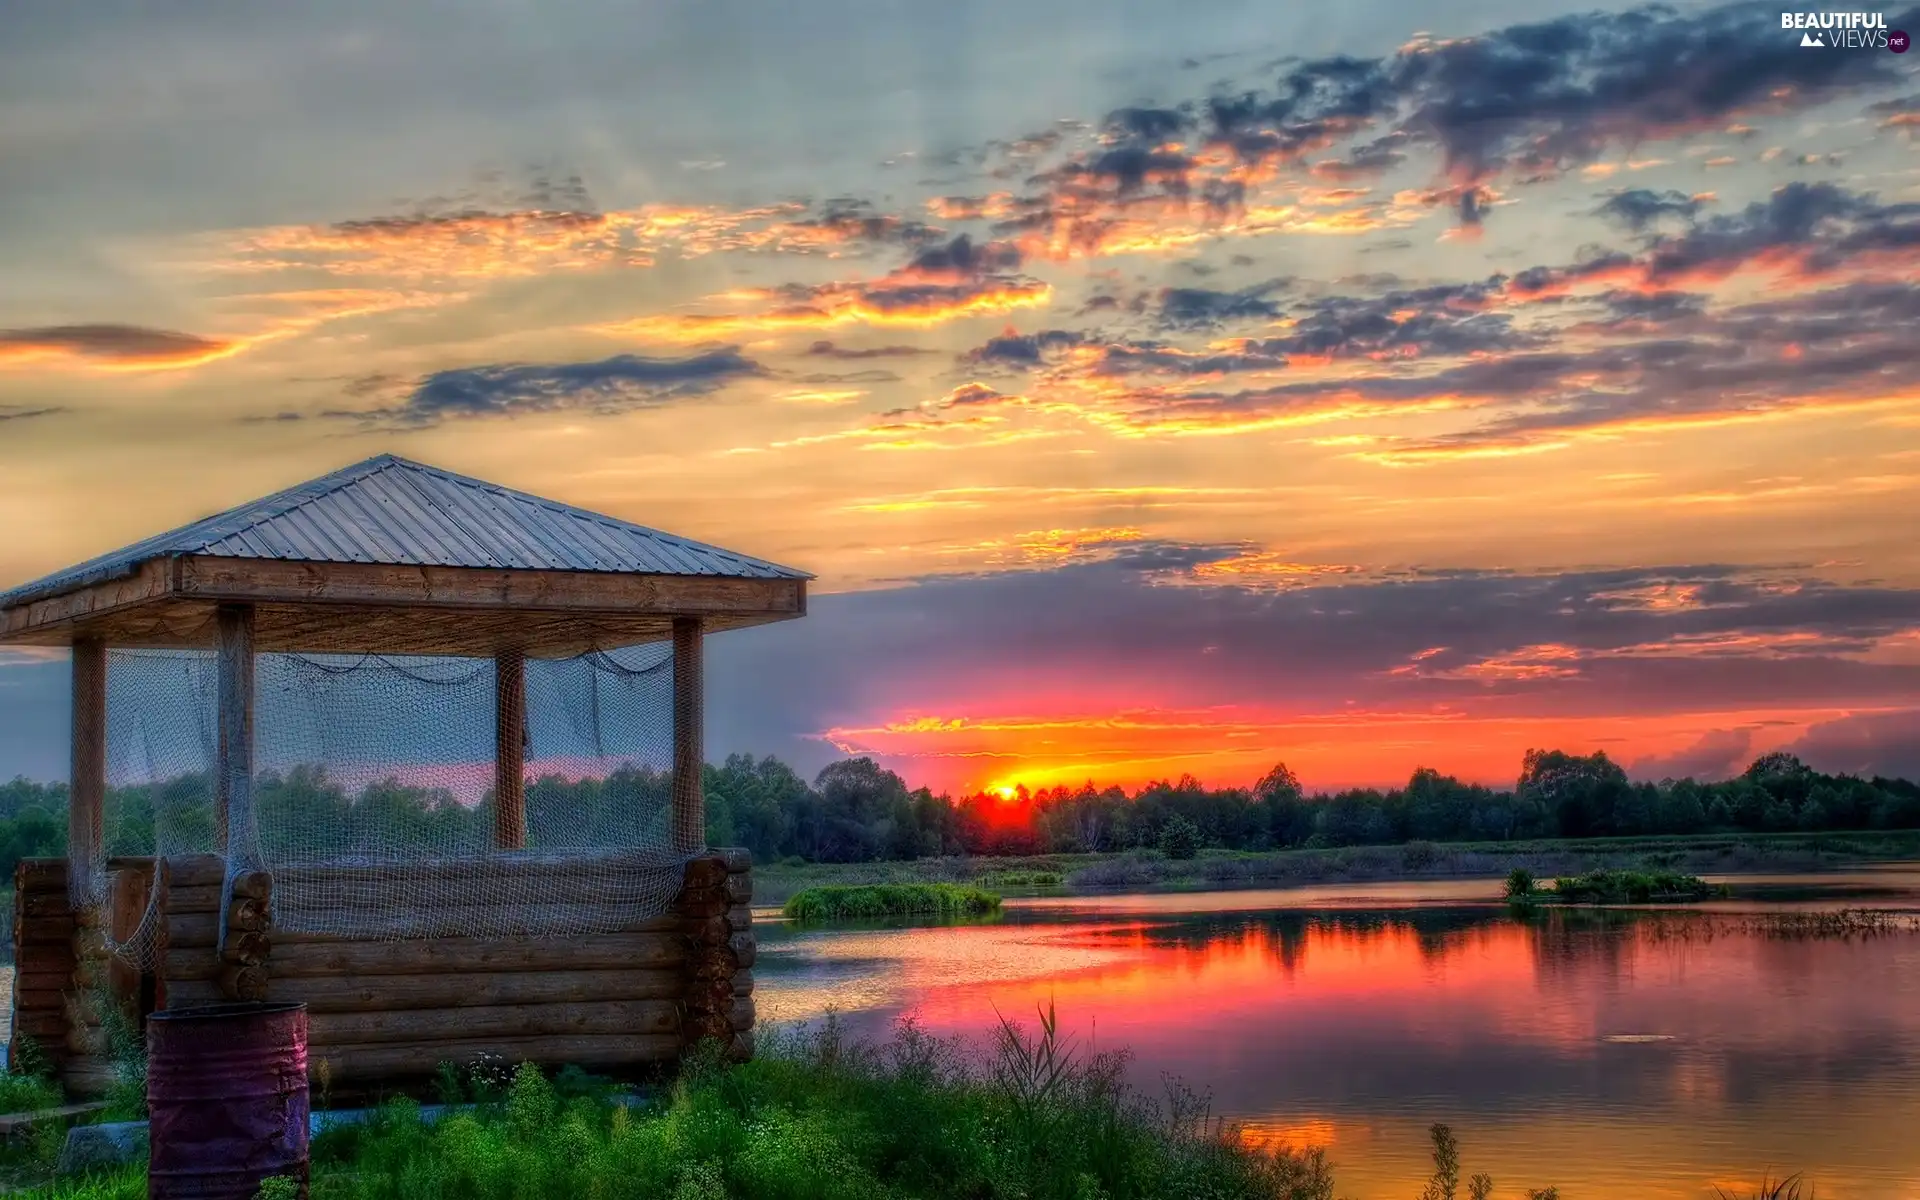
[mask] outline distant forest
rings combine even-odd
[[[1152,848],[1183,856],[1205,848],[1251,850],[1403,843],[1667,834],[1920,828],[1920,786],[1904,780],[1823,775],[1786,753],[1768,753],[1731,781],[1635,783],[1607,756],[1529,750],[1513,789],[1468,784],[1430,769],[1417,770],[1404,787],[1307,794],[1289,768],[1278,764],[1251,788],[1207,788],[1190,776],[1137,789],[1081,787],[952,798],[915,788],[866,757],[826,766],[810,783],[778,759],[735,755],[704,772],[709,845],[746,845],[758,859],[844,862],[954,855],[1095,852]],[[278,862],[431,847],[449,852],[485,847],[492,830],[491,798],[463,805],[450,792],[389,781],[349,793],[316,769],[258,778],[255,801],[265,850]],[[626,768],[599,780],[540,779],[527,787],[529,845],[536,847],[622,846],[663,831],[670,780],[663,772]],[[153,853],[157,821],[168,849],[211,848],[213,824],[206,776],[182,776],[151,788],[115,789],[108,798],[108,842],[111,853]],[[64,853],[66,786],[18,779],[0,786],[0,875],[8,881],[19,858]]]

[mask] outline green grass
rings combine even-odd
[[[0,1114],[14,1114],[32,1112],[57,1107],[65,1103],[61,1090],[51,1079],[35,1075],[8,1073],[0,1073]]]
[[[1552,890],[1556,899],[1572,903],[1642,903],[1699,900],[1729,894],[1726,886],[1710,884],[1698,877],[1673,872],[1601,869],[1574,877],[1555,878]]]
[[[958,916],[983,915],[999,910],[1001,896],[978,887],[944,883],[914,883],[855,886],[824,886],[805,889],[788,898],[783,910],[787,917],[797,921],[908,916]]]
[[[1064,885],[1064,877],[1060,872],[1039,870],[1003,870],[987,873],[982,879],[983,884],[990,888],[1058,889]]]
[[[700,1061],[651,1107],[633,1110],[613,1104],[607,1092],[550,1081],[530,1065],[521,1067],[502,1092],[484,1091],[475,1109],[426,1123],[412,1102],[391,1102],[369,1124],[328,1131],[313,1140],[312,1200],[513,1200],[563,1196],[606,1200],[1149,1200],[1333,1200],[1331,1174],[1321,1153],[1251,1149],[1192,1092],[1175,1087],[1165,1103],[1150,1102],[1123,1084],[1124,1056],[1083,1053],[1044,1010],[1037,1029],[1004,1023],[995,1055],[970,1067],[954,1043],[926,1036],[908,1023],[883,1046],[852,1041],[831,1020],[805,1034],[769,1031],[767,1050],[752,1063],[730,1067]],[[132,1200],[145,1194],[141,1172],[129,1170],[81,1184],[24,1193],[35,1200]]]

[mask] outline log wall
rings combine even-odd
[[[668,914],[619,925],[610,933],[572,937],[350,939],[274,929],[271,876],[263,872],[241,874],[226,897],[223,860],[211,855],[116,861],[112,933],[126,939],[152,891],[158,894],[157,968],[144,978],[107,958],[99,929],[81,928],[67,905],[65,863],[30,859],[16,872],[16,978],[14,1034],[34,1037],[61,1067],[72,1091],[98,1095],[111,1079],[93,986],[105,983],[146,1012],[234,1000],[301,1001],[309,1008],[309,1059],[318,1084],[342,1093],[398,1087],[431,1077],[443,1062],[463,1067],[483,1058],[565,1065],[621,1076],[670,1066],[707,1039],[719,1040],[735,1059],[752,1056],[754,1019],[751,861],[746,851],[723,849],[689,862],[679,896]],[[594,905],[591,887],[558,889],[568,909]],[[228,931],[224,952],[216,948],[223,899]]]
[[[22,1038],[33,1041],[71,1093],[85,1097],[104,1095],[112,1078],[100,1008],[110,983],[105,945],[96,914],[74,912],[68,901],[67,865],[64,859],[27,859],[16,865],[14,925],[15,949],[14,1005],[10,1026],[10,1050],[16,1054]]]
[[[262,924],[259,960],[238,965],[263,977],[260,999],[305,1002],[309,1015],[309,1059],[317,1081],[339,1093],[430,1078],[443,1062],[463,1067],[483,1058],[565,1065],[618,1075],[671,1065],[703,1037],[719,1037],[736,1057],[752,1053],[751,977],[740,980],[742,951],[751,960],[751,863],[745,851],[721,851],[689,863],[680,895],[667,915],[614,923],[610,932],[572,937],[442,937],[379,941],[292,932]],[[173,945],[168,950],[167,1004],[227,993],[203,977],[219,968],[231,981],[236,963],[215,967],[209,936],[177,910],[168,919],[171,936],[191,935],[199,948],[187,967]],[[570,917],[596,905],[590,886],[573,893],[556,886]],[[450,901],[478,903],[449,878]],[[545,869],[563,873],[564,861]]]

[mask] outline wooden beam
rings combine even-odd
[[[178,595],[231,601],[386,604],[679,615],[761,612],[801,614],[804,610],[804,580],[674,575],[305,562],[198,556],[180,559],[175,586]]]
[[[0,610],[0,640],[11,640],[14,635],[49,626],[64,626],[84,618],[101,616],[147,603],[167,596],[172,590],[172,560],[162,559],[148,562],[127,575],[37,600],[31,600]]]
[[[673,626],[673,691],[674,759],[671,797],[672,811],[671,837],[675,849],[684,853],[697,853],[705,847],[704,800],[702,786],[703,752],[703,631],[698,618],[675,618]]]
[[[252,565],[264,576],[245,587],[231,579],[214,588],[195,574],[193,594],[173,591],[171,568],[188,569],[172,560],[145,568],[135,577],[0,610],[0,644],[66,646],[79,637],[97,637],[112,645],[136,648],[211,647],[215,639],[215,611],[220,602],[251,602],[255,609],[255,648],[258,653],[291,651],[489,656],[504,642],[519,646],[530,657],[569,657],[589,650],[667,640],[673,615],[701,615],[708,633],[798,618],[805,613],[805,581],[620,575],[573,572],[504,572],[446,568],[425,569],[431,587],[375,587],[362,571],[421,573],[418,569],[346,564],[228,563],[236,578]],[[305,591],[288,572],[321,571],[330,578]],[[511,575],[515,581],[503,591],[499,579]]]
[[[105,643],[85,638],[72,646],[72,722],[68,849],[69,879],[90,878],[104,844],[104,804],[106,785],[107,664]]]
[[[494,846],[503,849],[524,849],[526,844],[526,811],[525,788],[526,710],[525,657],[517,648],[496,652],[496,727],[494,809]]]
[[[220,607],[217,616],[217,714],[218,744],[215,777],[216,848],[223,854],[228,850],[232,813],[236,810],[250,813],[253,746],[254,673],[253,612],[250,606],[229,605]]]

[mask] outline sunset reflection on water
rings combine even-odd
[[[833,1008],[856,1033],[878,1036],[908,1012],[929,1032],[978,1039],[1002,1015],[1029,1022],[1050,1001],[1081,1047],[1131,1049],[1136,1085],[1157,1096],[1166,1072],[1212,1094],[1215,1112],[1241,1122],[1250,1142],[1324,1147],[1335,1161],[1339,1194],[1361,1200],[1416,1196],[1427,1169],[1425,1127],[1451,1123],[1463,1144],[1463,1171],[1492,1173],[1502,1196],[1556,1183],[1567,1200],[1599,1196],[1702,1197],[1802,1170],[1828,1200],[1920,1200],[1920,1003],[1920,936],[1783,941],[1751,929],[1752,902],[1733,901],[1704,912],[1589,915],[1555,910],[1529,923],[1488,902],[1494,885],[1478,882],[1011,902],[1000,921],[970,925],[801,931],[775,922],[763,926],[758,1002],[763,1021],[807,1020]],[[1901,893],[1913,875],[1876,878]],[[1879,905],[1911,907],[1911,891]]]

